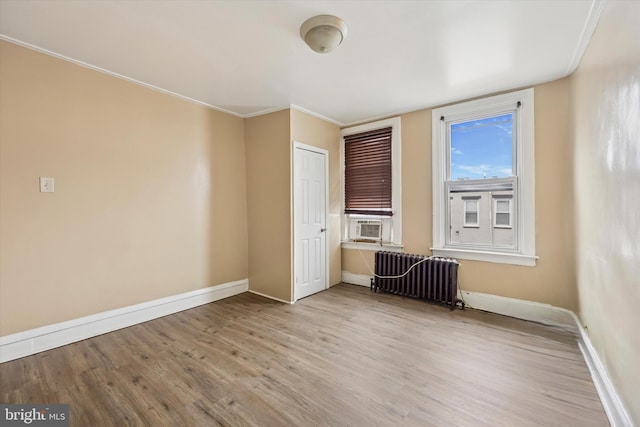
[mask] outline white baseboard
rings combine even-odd
[[[574,325],[573,312],[568,310],[547,304],[511,298],[488,294],[459,290],[458,295],[468,306],[477,309],[530,321],[534,321],[550,325],[561,326]]]
[[[574,318],[580,332],[579,346],[591,375],[593,381],[610,423],[612,427],[633,427],[633,423],[617,393],[604,366],[591,342],[589,337],[575,313],[571,312]]]
[[[346,271],[342,271],[342,282],[345,283],[363,286],[370,287],[370,281],[372,276],[361,274],[354,273]]]
[[[130,306],[103,312],[6,336],[0,337],[0,363],[20,358],[127,327],[225,298],[248,291],[248,279],[231,282],[167,297]]]
[[[578,345],[582,353],[603,406],[612,427],[633,427],[631,420],[615,389],[608,374],[579,319],[573,311],[551,305],[487,294],[465,291],[459,291],[459,297],[463,297],[468,306],[478,309],[521,319],[539,322],[545,324],[557,326],[576,326],[579,332]]]
[[[267,298],[273,300],[287,304],[292,304],[295,302],[293,301],[288,301],[278,298],[259,292],[253,290],[249,290],[248,292]]]

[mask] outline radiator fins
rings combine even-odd
[[[457,275],[459,264],[455,259],[432,257],[394,252],[378,251],[375,255],[375,275],[371,283],[371,289],[376,292],[381,291],[408,297],[412,297],[447,304],[453,310],[460,301],[457,297],[458,284]],[[409,270],[412,266],[421,261],[423,261],[402,277],[396,278],[384,278],[391,276],[401,276]]]

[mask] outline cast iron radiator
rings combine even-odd
[[[375,275],[371,282],[371,289],[377,292],[382,291],[405,296],[429,300],[447,304],[453,310],[458,303],[463,303],[457,297],[458,284],[457,275],[459,264],[457,260],[452,259],[383,251],[378,251],[375,255]],[[420,263],[412,268],[411,268],[416,263]]]

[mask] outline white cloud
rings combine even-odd
[[[494,125],[505,133],[509,135],[510,137],[512,134],[512,130],[511,126],[507,126],[499,124]]]
[[[458,165],[457,169],[461,171],[466,172],[475,177],[511,176],[512,172],[511,168],[502,166],[483,164],[479,165]]]

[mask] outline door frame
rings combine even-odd
[[[295,279],[297,262],[296,243],[297,226],[295,215],[295,207],[296,200],[295,196],[296,174],[296,156],[295,154],[297,149],[305,150],[324,155],[325,159],[324,184],[325,189],[324,194],[325,199],[324,220],[327,229],[325,241],[325,251],[324,255],[325,259],[325,290],[329,288],[329,274],[330,270],[329,253],[329,225],[328,221],[329,201],[329,152],[330,151],[294,140],[292,141],[291,164],[291,205],[292,231],[292,274],[291,278],[293,299],[292,303],[295,303],[298,299]]]

